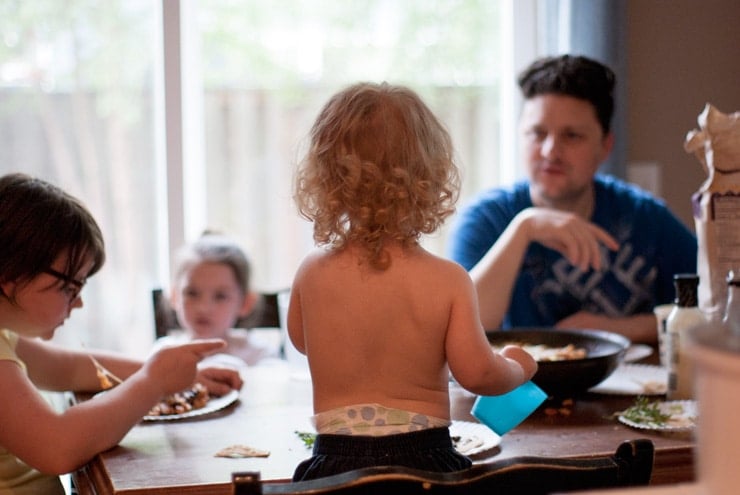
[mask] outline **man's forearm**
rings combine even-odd
[[[500,327],[511,300],[514,285],[520,270],[522,261],[529,245],[529,241],[523,231],[521,222],[515,218],[481,260],[469,271],[478,295],[481,321],[485,329],[495,329]]]

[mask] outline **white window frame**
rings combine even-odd
[[[199,78],[184,78],[183,74],[196,73],[197,67],[188,67],[187,64],[197,63],[198,40],[186,33],[192,32],[196,3],[189,0],[161,0],[163,33],[162,72],[163,106],[163,130],[165,149],[161,151],[160,191],[166,191],[158,218],[159,232],[167,238],[161,239],[162,259],[172,260],[172,249],[198,236],[199,232],[193,232],[193,226],[203,225],[207,215],[205,191],[206,177],[202,123],[203,89]],[[544,40],[539,37],[542,8],[538,8],[542,0],[501,0],[504,14],[503,45],[513,47],[501,54],[507,76],[501,87],[502,114],[500,162],[501,166],[495,176],[487,179],[494,183],[508,184],[522,178],[523,171],[520,164],[517,127],[521,98],[516,87],[515,74],[543,51]],[[169,280],[170,265],[160,267],[159,279]]]

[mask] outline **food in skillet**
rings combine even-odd
[[[550,346],[542,344],[530,344],[519,342],[508,342],[502,345],[491,346],[497,352],[507,345],[515,345],[520,347],[533,356],[536,361],[541,362],[557,361],[583,359],[587,357],[587,351],[585,348],[577,347],[573,344],[569,344],[559,347]]]

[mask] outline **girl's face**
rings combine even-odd
[[[173,303],[181,323],[194,338],[224,338],[228,330],[233,327],[238,318],[247,314],[251,308],[252,299],[242,291],[231,268],[227,264],[212,262],[201,262],[193,265],[190,269],[185,271],[177,282],[173,292]]]
[[[5,294],[15,295],[15,305],[4,300],[2,317],[4,325],[19,334],[28,337],[39,337],[47,340],[52,338],[56,329],[61,326],[70,315],[72,309],[83,307],[80,293],[86,282],[86,278],[93,264],[91,260],[85,263],[80,271],[75,274],[67,274],[63,271],[66,264],[66,256],[60,256],[54,263],[43,272],[24,284],[13,282],[4,283],[2,288]]]

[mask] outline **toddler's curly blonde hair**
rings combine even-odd
[[[383,245],[389,241],[398,241],[404,246],[416,245],[421,234],[433,234],[454,211],[459,192],[459,172],[453,158],[453,146],[448,132],[417,94],[406,87],[386,84],[357,83],[334,95],[322,109],[311,130],[309,150],[300,164],[295,178],[294,197],[301,215],[314,223],[314,239],[318,245],[328,245],[335,249],[341,249],[350,243],[364,247],[365,258],[373,268],[384,270],[390,265],[390,258]]]

